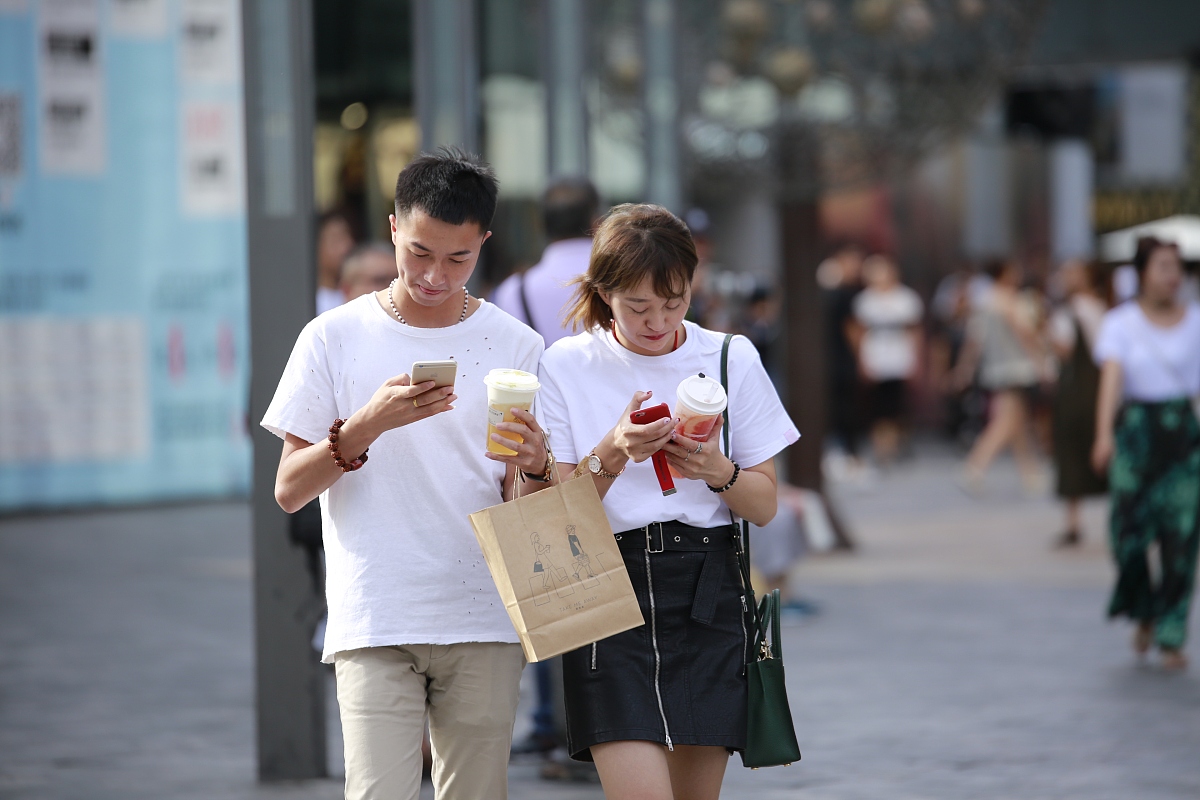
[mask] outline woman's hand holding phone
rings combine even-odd
[[[622,414],[611,434],[613,447],[635,463],[640,463],[651,457],[672,439],[677,420],[669,417],[641,425],[632,422],[629,417],[652,397],[652,392],[638,392],[634,394],[630,403]]]

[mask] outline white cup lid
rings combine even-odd
[[[483,380],[487,386],[496,389],[520,392],[537,392],[540,388],[540,383],[536,375],[525,371],[513,369],[492,369]]]
[[[713,415],[721,413],[727,406],[727,395],[720,382],[701,373],[684,379],[677,388],[677,399],[694,411],[702,415]]]

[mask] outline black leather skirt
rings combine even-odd
[[[733,537],[733,526],[702,529],[670,521],[616,534],[646,624],[563,655],[568,747],[573,759],[591,761],[590,746],[611,741],[638,740],[653,741],[671,748],[677,745],[717,746],[739,751],[745,747],[747,688],[744,670],[748,625]]]

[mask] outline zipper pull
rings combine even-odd
[[[748,613],[748,608],[745,595],[740,596],[741,603],[743,610],[743,612]]]

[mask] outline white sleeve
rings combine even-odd
[[[1060,308],[1053,313],[1049,320],[1048,331],[1050,338],[1054,343],[1063,348],[1069,348],[1075,344],[1075,333],[1072,316],[1065,308]]]
[[[909,289],[910,305],[908,323],[911,327],[918,325],[923,321],[925,308],[924,303],[919,294],[914,290]]]
[[[787,413],[762,363],[758,352],[747,338],[739,335],[734,337],[730,345],[729,360],[729,418],[732,458],[745,468],[762,464],[799,439],[801,435]]]
[[[265,428],[281,438],[290,433],[310,443],[321,441],[327,436],[329,427],[339,415],[324,341],[318,326],[319,320],[313,320],[303,330],[298,338],[281,378],[275,394],[261,422]]]
[[[1115,361],[1122,364],[1126,359],[1126,344],[1129,338],[1121,326],[1123,308],[1119,307],[1105,314],[1094,348],[1094,360],[1101,365],[1108,361]]]
[[[547,370],[547,359],[543,358],[538,371],[539,379],[542,385],[537,396],[540,424],[550,431],[550,441],[556,460],[570,464],[578,464],[580,456],[576,451],[566,399],[556,377],[554,369]]]

